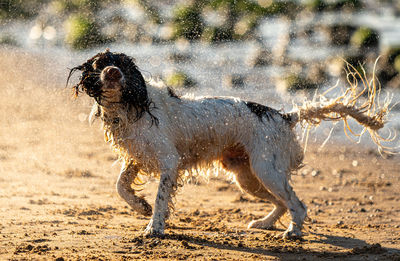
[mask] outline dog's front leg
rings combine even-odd
[[[144,198],[136,196],[134,191],[131,186],[137,176],[139,171],[138,167],[130,162],[124,162],[116,185],[117,191],[120,196],[136,211],[141,214],[149,217],[152,213],[152,209],[151,207]]]
[[[176,161],[169,159],[168,163],[162,164],[161,171],[160,181],[156,198],[153,216],[148,225],[145,231],[145,234],[155,236],[159,236],[164,234],[165,220],[169,214],[169,204],[171,204],[172,197],[177,187],[177,180],[178,174],[177,170]]]

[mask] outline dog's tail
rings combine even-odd
[[[383,128],[387,120],[387,116],[390,111],[389,106],[393,96],[388,95],[381,105],[380,94],[381,90],[380,85],[375,76],[375,68],[371,79],[369,81],[364,69],[360,72],[350,64],[347,63],[347,81],[349,85],[338,97],[329,99],[326,96],[329,92],[337,88],[337,85],[322,94],[315,95],[313,100],[307,100],[300,106],[296,106],[295,110],[287,115],[293,127],[298,123],[309,130],[310,128],[318,126],[323,121],[344,121],[345,126],[344,130],[347,136],[352,135],[360,138],[367,131],[374,142],[378,147],[379,151],[383,151],[393,153],[396,149],[383,145],[383,142],[389,142],[395,140],[395,135],[388,134],[388,137],[382,137],[378,132],[379,129]],[[356,133],[349,127],[348,120],[349,116],[357,121],[364,129],[359,133]]]

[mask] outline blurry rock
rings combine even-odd
[[[121,32],[123,39],[125,39],[130,42],[136,43],[136,42],[140,41],[140,37],[145,34],[143,28],[133,23],[127,23],[125,26],[123,31]]]
[[[304,25],[299,28],[300,29],[296,31],[296,36],[297,38],[301,38],[307,41],[310,41],[310,37],[311,38],[315,35],[316,31],[319,26],[316,25],[312,23],[309,24],[305,25]]]
[[[252,37],[252,34],[259,23],[259,21],[263,18],[263,14],[254,12],[243,16],[235,23],[233,31],[234,31],[234,38],[238,40],[243,40],[247,38],[245,37]]]
[[[313,82],[309,79],[304,76],[300,73],[298,74],[294,74],[294,73],[289,75],[278,80],[277,85],[277,90],[281,92],[286,92],[288,91],[293,92],[301,90],[312,90],[318,87],[318,84],[317,84]]]
[[[356,53],[357,52],[350,52],[349,54],[345,55],[342,57],[329,59],[326,61],[326,65],[328,69],[327,72],[328,73],[335,77],[341,77],[346,80],[347,74],[345,70],[347,67],[347,63],[348,63],[352,66],[361,74],[363,73],[361,67],[362,64],[365,64],[366,59],[367,59],[365,55]]]
[[[246,61],[245,62],[248,66],[253,67],[267,66],[272,64],[272,52],[266,49],[256,48],[246,57]]]
[[[327,74],[325,71],[325,66],[322,64],[320,64],[316,63],[318,64],[313,64],[308,67],[306,78],[307,78],[312,82],[316,84],[321,85],[326,82],[327,82]]]
[[[334,0],[325,2],[327,3],[326,10],[337,11],[343,10],[344,11],[353,11],[360,10],[364,6],[361,0]]]
[[[244,75],[240,74],[228,74],[230,75],[226,75],[223,80],[223,84],[225,87],[234,88],[243,88],[245,85],[245,81],[246,77]]]
[[[170,73],[166,78],[166,82],[167,86],[170,86],[176,88],[188,88],[193,87],[197,84],[196,83],[190,76],[185,73],[181,71],[177,71]]]
[[[330,44],[338,46],[348,45],[353,34],[357,29],[356,27],[351,25],[345,24],[336,24],[332,25],[326,26],[323,28],[327,35]]]
[[[160,25],[158,32],[159,30],[159,37],[164,40],[172,40],[174,36],[174,30],[172,24],[166,23],[162,25]]]
[[[105,38],[100,34],[100,30],[99,26],[95,21],[95,20],[86,16],[80,15],[71,15],[65,23],[66,34],[65,38],[65,42],[69,45],[74,49],[84,49],[92,47],[96,45],[102,44],[106,42]]]
[[[173,52],[169,54],[168,59],[173,62],[176,63],[181,63],[190,62],[192,59],[192,55],[191,57],[190,53],[174,52]]]
[[[397,75],[386,84],[385,83],[385,87],[394,88],[400,89],[400,75]]]
[[[101,7],[103,2],[116,2],[116,0],[82,0],[76,0],[72,1],[68,0],[53,0],[55,1],[51,1],[50,6],[56,13],[61,15],[64,14],[80,12],[88,15],[89,14],[98,11]]]
[[[389,47],[384,50],[378,63],[377,70],[377,76],[383,87],[388,83],[391,82],[391,87],[396,87],[396,79],[394,78],[398,77],[400,70],[399,66],[400,60],[400,46],[391,46],[393,47]]]
[[[19,46],[17,45],[19,45],[17,40],[16,39],[13,35],[6,33],[3,34],[0,34],[0,45]]]
[[[353,34],[350,41],[351,41],[352,46],[359,48],[375,48],[379,46],[379,35],[377,31],[371,28],[365,27],[359,27]]]
[[[204,30],[204,23],[203,19],[201,15],[201,10],[199,6],[192,5],[186,6],[188,5],[180,5],[174,12],[173,17],[173,21],[174,39],[182,37],[188,40],[196,40],[200,38]]]
[[[288,33],[281,34],[275,46],[273,47],[272,51],[272,55],[274,63],[274,64],[279,65],[284,65],[288,63],[287,59],[288,55],[288,49],[290,41],[290,37]]]

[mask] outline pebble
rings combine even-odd
[[[312,177],[314,177],[318,176],[321,172],[320,170],[313,170],[311,173]]]

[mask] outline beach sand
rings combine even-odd
[[[226,260],[264,259],[301,260],[342,259],[351,260],[400,260],[400,156],[394,156],[383,158],[373,149],[357,145],[328,145],[319,153],[317,145],[310,144],[305,159],[305,167],[292,177],[292,184],[297,194],[308,206],[310,221],[305,224],[303,240],[284,240],[279,237],[289,222],[289,216],[285,215],[275,230],[246,229],[251,220],[265,216],[273,207],[270,203],[261,201],[243,193],[223,175],[183,186],[176,197],[175,212],[168,222],[165,239],[143,237],[141,233],[150,219],[134,213],[116,193],[115,184],[119,171],[119,163],[114,164],[117,158],[103,139],[99,121],[89,126],[87,118],[92,102],[86,97],[72,98],[72,91],[53,79],[61,77],[52,72],[45,58],[24,53],[18,50],[0,49],[0,260],[55,260],[127,260],[131,259]],[[150,180],[149,184],[138,194],[145,196],[152,205],[157,186],[157,180]]]

